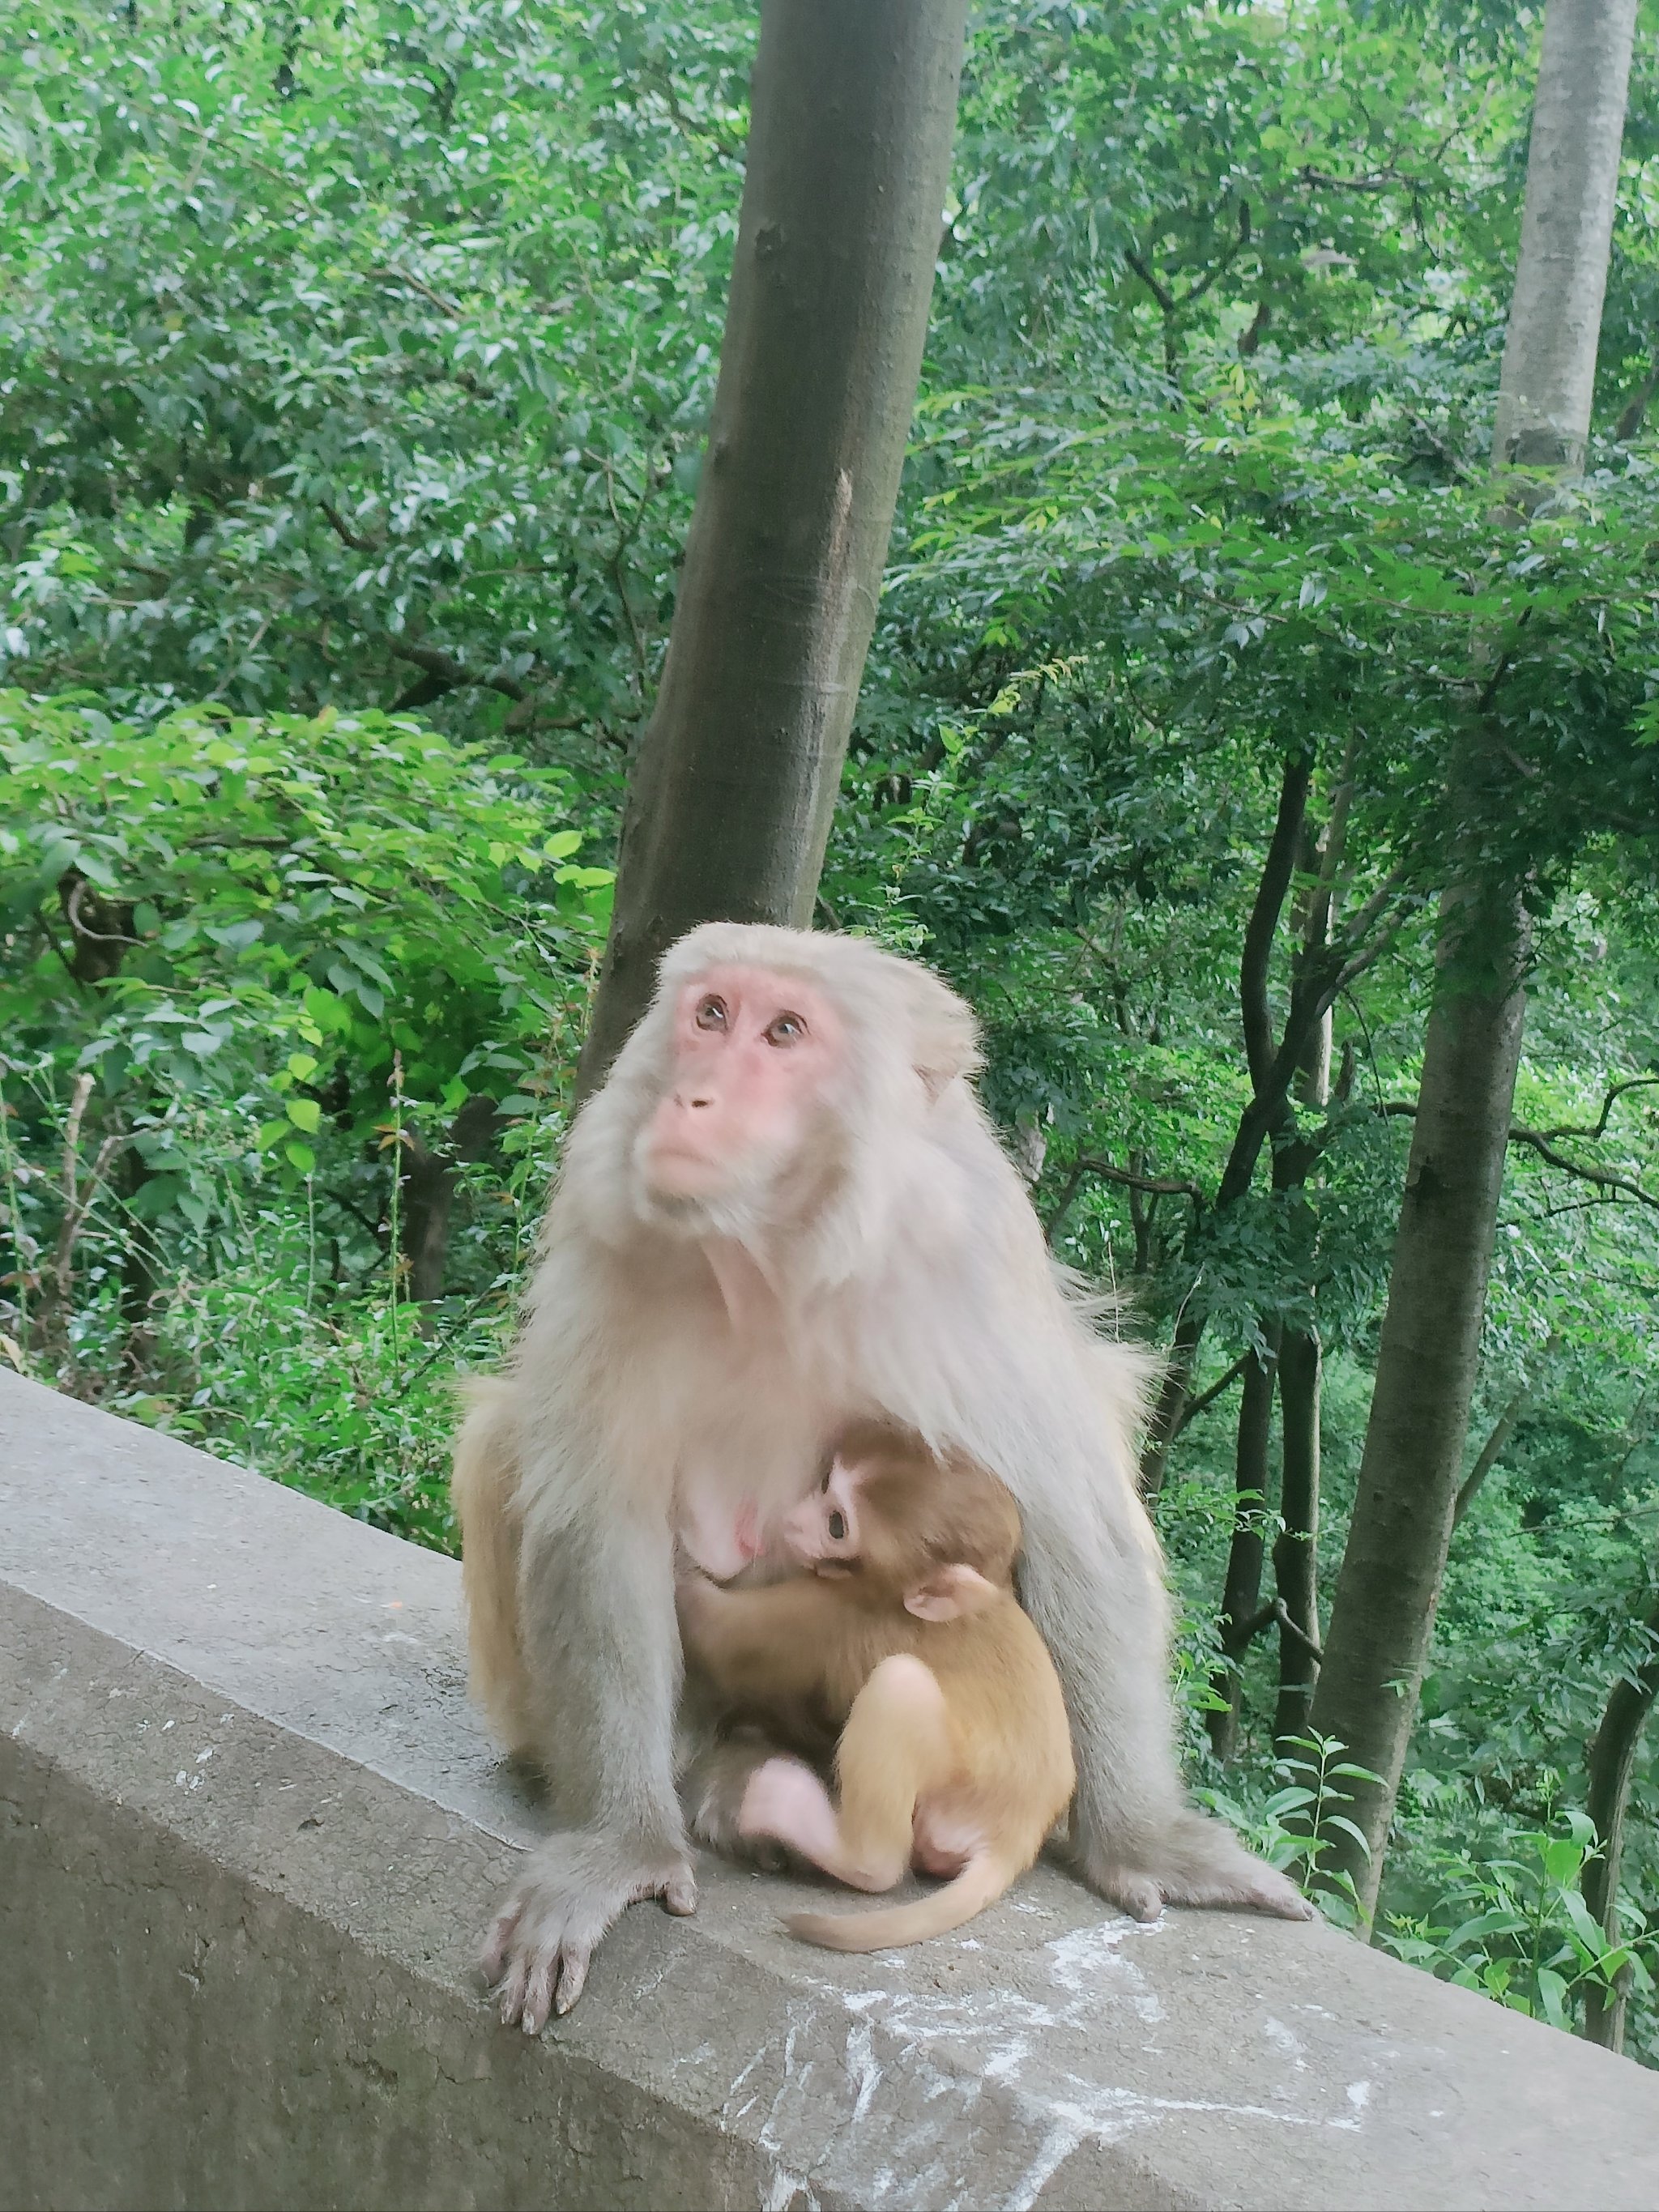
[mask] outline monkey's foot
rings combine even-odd
[[[712,1745],[699,1754],[681,1779],[680,1794],[688,1825],[694,1839],[728,1857],[756,1865],[768,1873],[781,1873],[787,1869],[792,1856],[786,1847],[769,1835],[745,1833],[739,1823],[747,1786],[758,1768],[776,1754],[766,1742],[747,1738]]]
[[[1092,1889],[1130,1916],[1145,1923],[1158,1919],[1165,1905],[1213,1909],[1253,1911],[1295,1921],[1316,1918],[1316,1908],[1285,1875],[1249,1853],[1224,1824],[1184,1811],[1168,1835],[1130,1855],[1085,1837],[1077,1854],[1078,1869]]]
[[[738,1817],[738,1832],[748,1837],[763,1836],[777,1840],[821,1867],[834,1869],[841,1858],[839,1825],[835,1808],[820,1778],[801,1761],[781,1756],[770,1758],[753,1771],[745,1787]]]
[[[504,2022],[538,2035],[551,2013],[568,2014],[581,1994],[595,1948],[627,1905],[658,1896],[674,1914],[690,1915],[696,1903],[695,1877],[684,1846],[652,1846],[644,1839],[581,1831],[554,1835],[535,1854],[523,1878],[507,1893],[486,1940],[483,1964]]]

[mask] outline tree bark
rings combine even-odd
[[[1215,1756],[1224,1761],[1237,1754],[1242,1707],[1240,1663],[1256,1630],[1265,1551],[1264,1519],[1270,1485],[1270,1448],[1277,1329],[1268,1330],[1267,1358],[1259,1352],[1248,1358],[1244,1370],[1237,1429],[1234,1524],[1221,1608],[1220,1644],[1229,1664],[1217,1670],[1212,1686],[1226,1702],[1224,1709],[1212,1709],[1205,1717]]]
[[[1621,1676],[1613,1685],[1589,1751],[1589,1813],[1602,1845],[1601,1856],[1587,1866],[1582,1881],[1586,1905],[1611,1942],[1619,1939],[1616,1905],[1630,1780],[1643,1729],[1659,1692],[1659,1604],[1657,1601],[1644,1622],[1650,1641],[1649,1655],[1631,1680]],[[1623,2048],[1630,1977],[1627,1972],[1617,1978],[1613,1991],[1605,1995],[1591,1988],[1586,1997],[1584,2034],[1589,2039],[1616,2052]]]
[[[950,164],[966,0],[762,0],[744,191],[713,419],[661,685],[634,772],[625,811],[612,928],[578,1082],[582,1095],[594,1089],[648,1001],[661,952],[682,933],[709,918],[808,926],[875,612],[923,349]]]
[[[1397,1789],[1414,1725],[1454,1517],[1474,1386],[1523,1018],[1522,983],[1530,944],[1518,885],[1484,883],[1473,860],[1443,902],[1435,994],[1360,1477],[1311,1719],[1381,1779],[1356,1785],[1351,1812],[1365,1846],[1334,1831],[1324,1869],[1350,1875],[1368,1911],[1375,1908]],[[1510,507],[1528,502],[1503,472],[1522,466],[1561,475],[1579,466],[1586,447],[1635,13],[1634,0],[1547,0],[1521,241],[1494,434],[1494,475]],[[1487,733],[1476,728],[1461,733],[1450,778],[1453,792]]]
[[[1577,473],[1585,461],[1638,0],[1547,0],[1534,112],[1520,248],[1492,437],[1494,468]]]

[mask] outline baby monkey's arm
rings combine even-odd
[[[753,1589],[727,1589],[696,1571],[683,1575],[676,1589],[683,1644],[722,1692],[737,1701],[771,1705],[805,1699],[819,1690],[824,1680],[826,1650],[842,1640],[839,1601],[821,1579],[811,1574]]]

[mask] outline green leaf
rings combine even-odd
[[[289,1097],[283,1102],[288,1120],[296,1127],[307,1133],[314,1133],[319,1128],[321,1115],[321,1109],[316,1101],[304,1097]]]

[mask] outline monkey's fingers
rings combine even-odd
[[[669,1879],[662,1892],[662,1900],[667,1911],[678,1917],[690,1916],[696,1911],[697,1893],[695,1877],[689,1867]]]
[[[572,2009],[583,1991],[592,1955],[592,1947],[566,1942],[556,1956],[557,1974],[552,2008],[562,2018]],[[553,1975],[551,1962],[544,1972],[538,1972],[538,1986],[552,1984]],[[537,2033],[545,2020],[544,2006],[534,2028],[526,2015],[525,2025],[527,2033]]]

